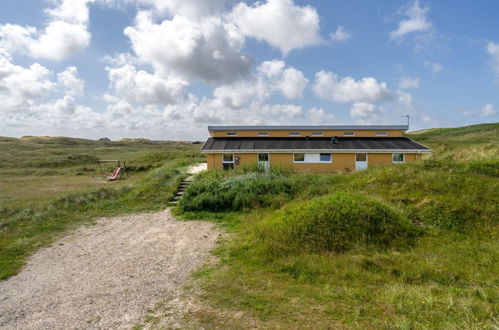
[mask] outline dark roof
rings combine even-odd
[[[208,131],[215,131],[238,130],[402,130],[406,131],[410,127],[407,125],[299,125],[295,126],[291,125],[282,126],[284,125],[276,126],[264,125],[262,126],[208,126]]]
[[[260,137],[256,138],[251,137],[213,138],[208,139],[201,149],[201,151],[209,152],[234,150],[235,151],[270,150],[280,151],[281,150],[378,150],[403,150],[432,151],[429,148],[405,137],[337,137],[337,143],[333,143],[331,138],[319,138],[315,137],[307,138],[294,138],[289,137],[281,138],[264,138]]]

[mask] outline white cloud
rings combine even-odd
[[[224,6],[227,1],[228,0],[167,0],[169,1],[162,0],[135,0],[141,4],[153,6],[159,14],[163,14],[168,13],[172,15],[181,15],[187,17],[198,18],[206,16],[210,16],[220,14],[224,10]]]
[[[285,55],[293,50],[320,44],[324,42],[320,35],[319,16],[315,8],[308,6],[301,7],[294,4],[293,0],[269,0],[265,2],[257,2],[251,7],[242,2],[234,7],[231,14],[232,21],[238,26],[243,35],[264,41],[277,48]]]
[[[274,60],[270,61],[265,61],[260,64],[257,69],[260,73],[267,77],[271,78],[276,77],[282,73],[286,65],[284,61],[280,60]]]
[[[332,72],[320,71],[315,75],[315,84],[313,88],[314,91],[319,97],[341,103],[360,102],[366,102],[375,103],[384,101],[391,98],[391,92],[388,88],[385,82],[379,83],[374,77],[368,77],[357,80],[351,77],[347,77],[341,78],[336,74]]]
[[[62,21],[56,21],[48,24],[43,32],[35,39],[30,43],[29,47],[30,57],[59,61],[77,54],[87,47],[90,41],[91,35],[87,30],[86,26],[78,24],[74,24]]]
[[[307,111],[308,122],[312,124],[319,124],[323,125],[325,124],[332,123],[335,119],[334,115],[327,113],[321,108],[312,108]]]
[[[125,33],[131,40],[133,49],[142,62],[150,64],[157,70],[161,72],[172,72],[188,79],[196,79],[211,82],[226,82],[236,80],[248,75],[252,60],[247,56],[240,53],[244,44],[244,39],[233,25],[225,23],[220,19],[212,17],[201,20],[192,21],[178,15],[169,20],[165,20],[158,24],[154,23],[151,12],[142,11],[137,14],[135,26],[125,28]]]
[[[152,74],[142,70],[138,70],[131,64],[124,64],[123,66],[117,67],[108,67],[107,69],[111,88],[122,98],[129,102],[149,104],[164,104],[177,103],[180,99],[184,97],[184,88],[188,86],[187,82],[179,78],[172,76],[162,76],[156,72]]]
[[[36,34],[37,30],[35,27],[27,26],[22,26],[8,23],[3,25],[0,24],[0,49],[7,53],[19,52],[26,53],[29,49],[29,44],[33,41],[32,36]]]
[[[294,99],[301,98],[308,81],[304,76],[302,72],[292,67],[286,67],[285,61],[275,60],[272,61],[263,61],[257,68],[257,74],[252,78],[226,85],[219,86],[214,90],[213,94],[215,98],[214,101],[224,107],[228,107],[232,109],[241,109],[247,107],[252,103],[262,103],[276,93],[279,93],[289,99]]]
[[[429,7],[421,7],[419,0],[415,0],[406,10],[404,14],[408,17],[399,21],[398,26],[396,30],[390,32],[390,38],[392,39],[399,40],[406,35],[417,32],[422,32],[429,31],[432,27],[432,23],[427,19],[427,14],[429,11]]]
[[[91,35],[87,30],[89,11],[87,5],[89,1],[85,0],[53,0],[57,7],[46,10],[50,18],[43,31],[31,26],[24,26],[9,24],[0,25],[0,48],[4,48],[4,52],[13,53],[17,52],[31,56],[31,57],[58,61],[77,54],[89,45]]]
[[[288,68],[283,71],[282,78],[278,85],[279,89],[286,98],[290,99],[294,99],[301,98],[303,94],[305,88],[308,83],[308,79],[306,79],[302,72],[296,69],[292,68]]]
[[[13,108],[28,103],[33,99],[44,97],[55,87],[55,83],[50,80],[51,73],[47,68],[37,63],[33,64],[27,68],[13,64],[7,57],[0,55],[0,111]]]
[[[487,53],[491,56],[492,60],[492,68],[499,76],[499,43],[496,43],[492,41],[488,43],[486,47]]]
[[[50,8],[45,10],[50,17],[55,21],[62,21],[69,22],[75,24],[87,25],[89,18],[89,13],[88,4],[95,0],[50,0],[57,6],[54,8]]]
[[[335,32],[330,34],[330,38],[335,42],[341,42],[346,41],[352,38],[352,34],[349,32],[345,30],[343,26],[339,26]]]
[[[81,96],[84,92],[85,82],[83,79],[78,78],[78,72],[77,67],[71,66],[66,68],[66,70],[58,74],[58,81],[60,85],[64,88],[69,95],[77,96]]]
[[[438,63],[429,61],[425,61],[424,64],[425,67],[430,68],[433,73],[438,73],[442,71],[444,69],[442,65]]]
[[[402,78],[399,84],[399,89],[412,89],[419,88],[419,78],[417,77],[402,77]]]
[[[482,112],[481,116],[483,117],[488,116],[492,116],[497,114],[497,110],[491,103],[487,104],[482,108]]]
[[[371,124],[380,123],[381,119],[385,112],[383,108],[374,104],[367,103],[363,102],[355,102],[352,106],[350,110],[350,114],[353,119],[357,122],[364,124]]]

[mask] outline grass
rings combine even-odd
[[[383,202],[357,194],[340,192],[335,194],[318,197],[309,201],[303,201],[291,203],[261,219],[251,228],[254,239],[253,244],[260,247],[268,258],[273,259],[285,255],[294,255],[302,253],[343,252],[359,246],[368,246],[373,249],[381,247],[412,245],[419,229],[407,219],[404,214]]]
[[[135,182],[143,177],[147,171],[162,165],[166,161],[176,158],[180,155],[186,158],[199,158],[198,147],[187,143],[169,142],[155,142],[147,140],[131,140],[110,142],[68,138],[36,137],[26,137],[21,139],[0,137],[0,208],[19,208],[40,206],[74,192],[90,192],[98,188],[118,188]],[[130,175],[128,179],[110,182],[102,178],[99,171],[96,178],[92,178],[97,159],[117,159],[125,161]],[[105,175],[110,175],[116,163],[107,163],[104,167]]]
[[[72,228],[94,222],[97,217],[127,213],[162,209],[167,205],[185,174],[185,170],[188,165],[202,161],[196,146],[184,143],[141,141],[130,140],[123,142],[104,142],[65,138],[34,138],[22,139],[2,138],[0,142],[1,158],[0,177],[2,181],[0,212],[0,279],[4,279],[15,274],[24,265],[26,258],[40,247],[52,243],[59,235]],[[97,158],[114,158],[128,161],[129,175],[127,179],[114,182],[92,179],[93,164]],[[82,175],[78,174],[86,168]]]
[[[498,208],[499,202],[499,143],[498,124],[485,124],[453,129],[441,129],[415,133],[410,136],[434,149],[433,157],[422,162],[371,169],[360,172],[336,174],[253,174],[245,172],[214,172],[205,174],[187,193],[177,212],[189,218],[200,217],[225,224],[234,234],[216,250],[220,263],[198,271],[196,276],[204,292],[201,298],[207,309],[189,315],[188,324],[193,327],[218,328],[244,328],[248,325],[263,328],[287,328],[296,329],[337,328],[470,329],[497,328],[499,321],[499,262]],[[402,235],[400,244],[377,247],[365,243],[366,231],[358,231],[363,219],[389,213],[392,223],[404,223],[403,228],[417,228],[417,236]],[[331,248],[331,240],[338,237],[349,245],[347,249]],[[358,216],[348,219],[342,211],[351,207]],[[373,241],[381,244],[387,236],[374,236]],[[355,236],[344,227],[346,222],[351,223]],[[245,195],[244,203],[239,202],[241,193]],[[374,230],[380,230],[384,226],[375,226]],[[405,218],[412,222],[408,227]]]

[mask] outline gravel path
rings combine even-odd
[[[194,221],[176,221],[167,209],[161,212],[129,215],[99,220],[97,224],[75,230],[51,246],[40,250],[29,259],[28,263],[19,274],[0,283],[0,329],[93,329],[130,328],[139,322],[147,309],[154,307],[155,303],[175,294],[193,271],[204,263],[220,232],[210,223]]]

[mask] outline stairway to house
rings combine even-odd
[[[191,176],[187,178],[183,180],[182,180],[176,193],[173,197],[171,201],[172,204],[177,204],[179,200],[183,195],[185,192],[187,188],[193,181],[193,176]]]

